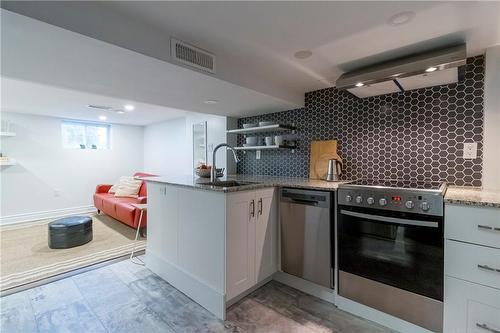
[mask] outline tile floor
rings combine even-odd
[[[122,333],[137,332],[146,333],[163,332],[290,332],[380,333],[393,332],[378,325],[336,309],[333,305],[274,281],[262,287],[230,308],[225,323],[215,318],[210,313],[149,270],[127,260],[45,285],[0,298],[1,314],[0,330],[2,333],[19,332],[55,333],[62,332],[74,333],[85,332],[117,332]]]

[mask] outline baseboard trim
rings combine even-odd
[[[145,259],[146,267],[158,275],[169,283],[174,287],[191,298],[221,320],[225,320],[226,308],[224,292],[219,291],[192,276],[178,267],[168,262],[149,250],[147,250]]]
[[[330,303],[335,304],[335,289],[330,289],[325,287],[303,279],[286,273],[281,271],[279,271],[274,274],[273,279],[277,281],[299,290],[310,295],[317,297]]]
[[[33,221],[54,218],[62,217],[77,214],[83,214],[96,212],[95,206],[91,205],[86,206],[82,206],[66,208],[58,209],[47,211],[36,212],[4,216],[0,217],[0,226],[15,225],[33,222]]]
[[[263,286],[269,282],[274,279],[273,278],[274,274],[271,275],[247,290],[227,301],[226,302],[226,308],[228,308],[247,296],[256,290]]]
[[[426,329],[403,320],[356,302],[341,296],[337,294],[336,299],[336,304],[338,308],[355,315],[374,322],[394,330],[407,333],[434,333]]]

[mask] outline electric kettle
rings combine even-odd
[[[330,159],[328,162],[327,176],[325,180],[328,181],[339,181],[340,179],[339,177],[341,173],[341,162],[335,159]]]

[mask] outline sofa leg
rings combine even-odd
[[[98,208],[97,213],[98,214],[100,214],[100,210]]]
[[[140,236],[144,238],[146,237],[147,233],[147,228],[145,227],[141,227],[139,233],[140,231]]]

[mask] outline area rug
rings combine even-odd
[[[132,250],[134,245],[135,230],[106,215],[90,214],[93,219],[93,240],[84,245],[68,249],[50,249],[47,242],[48,238],[48,224],[53,219],[40,221],[18,226],[5,226],[0,229],[0,291],[43,279],[101,262],[129,254]],[[144,250],[146,245],[145,239],[140,239],[135,246],[137,251]]]

